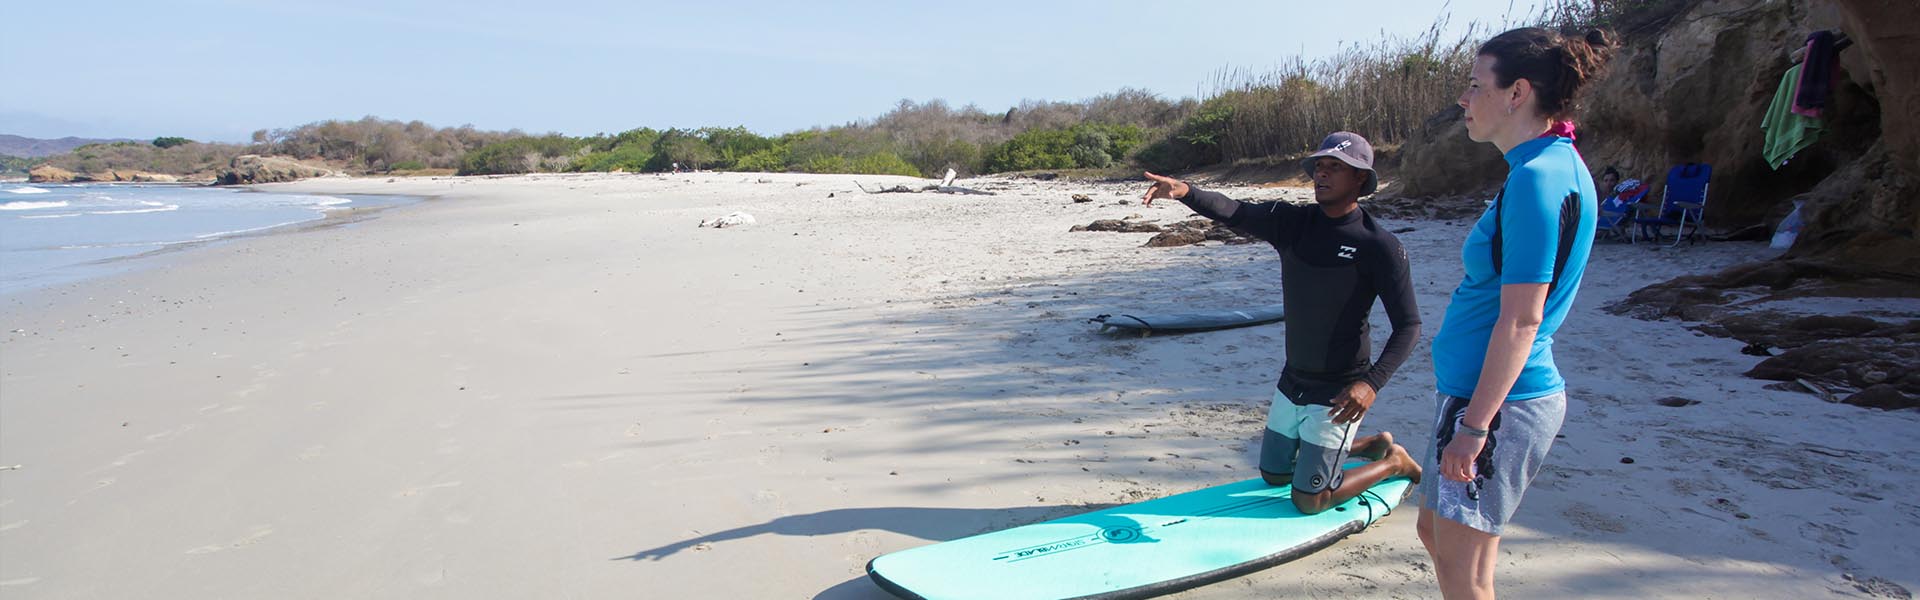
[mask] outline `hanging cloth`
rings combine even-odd
[[[1819,118],[1838,82],[1838,52],[1835,35],[1828,31],[1817,31],[1809,34],[1801,74],[1798,80],[1792,107],[1794,113],[1809,117]]]
[[[1819,119],[1798,114],[1793,109],[1795,84],[1802,79],[1803,64],[1790,67],[1783,76],[1772,101],[1763,119],[1762,128],[1765,135],[1763,154],[1768,165],[1777,170],[1796,154],[1812,144],[1824,132],[1825,126]]]

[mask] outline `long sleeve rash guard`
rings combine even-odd
[[[1286,392],[1290,379],[1331,393],[1287,394],[1298,404],[1329,404],[1338,387],[1361,379],[1378,391],[1411,353],[1421,323],[1410,279],[1408,259],[1398,239],[1360,208],[1340,218],[1329,217],[1316,205],[1300,205],[1284,202],[1243,203],[1219,193],[1194,188],[1179,200],[1198,213],[1269,241],[1281,257],[1281,276],[1286,313],[1286,362],[1281,371],[1279,387]],[[1369,315],[1377,297],[1384,305],[1393,330],[1377,362],[1371,360]]]

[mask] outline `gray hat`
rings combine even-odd
[[[1317,151],[1304,159],[1302,165],[1308,177],[1313,178],[1315,159],[1322,157],[1334,157],[1355,168],[1366,172],[1368,177],[1360,192],[1361,197],[1373,194],[1377,188],[1377,175],[1373,168],[1373,153],[1370,143],[1363,137],[1356,133],[1341,131],[1328,135],[1323,141]]]

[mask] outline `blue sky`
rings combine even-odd
[[[902,99],[939,99],[998,112],[1025,99],[1077,100],[1131,86],[1173,98],[1198,96],[1210,75],[1225,67],[1266,68],[1300,56],[1317,59],[1348,45],[1424,32],[1443,11],[1441,3],[1358,0],[1315,3],[1269,0],[1232,0],[1182,5],[1164,2],[598,2],[207,0],[100,2],[28,2],[10,8],[0,52],[15,67],[0,92],[0,132],[35,137],[151,137],[168,134],[213,141],[243,141],[252,130],[371,115],[429,123],[582,135],[640,127],[743,126],[768,134],[875,117]],[[1526,17],[1536,4],[1525,0],[1456,0],[1445,6],[1455,32],[1476,21],[1490,27]]]

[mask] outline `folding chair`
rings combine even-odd
[[[1683,237],[1696,244],[1703,224],[1704,210],[1707,200],[1707,192],[1712,170],[1711,165],[1700,163],[1686,163],[1672,168],[1668,173],[1660,213],[1654,218],[1641,217],[1634,220],[1641,228],[1651,232],[1649,237],[1656,241],[1665,225],[1676,226],[1675,241],[1669,246],[1677,246]]]
[[[1604,192],[1612,194],[1599,205],[1598,235],[1629,243],[1636,205],[1643,199],[1650,189],[1649,185],[1636,179],[1627,179],[1613,188]]]

